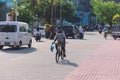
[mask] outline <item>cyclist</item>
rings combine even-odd
[[[65,50],[65,41],[66,37],[61,27],[59,27],[58,32],[55,37],[54,40],[55,41],[51,44],[53,44],[57,41],[56,45],[55,43],[56,51],[58,51],[58,45],[62,45],[62,49],[63,51],[64,57],[66,57]]]

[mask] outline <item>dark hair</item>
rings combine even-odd
[[[58,27],[58,29],[62,29],[62,27]]]
[[[38,30],[36,31],[39,31],[39,27],[35,28]]]
[[[62,33],[62,29],[59,29],[58,33]]]

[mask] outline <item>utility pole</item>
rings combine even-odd
[[[60,0],[60,26],[62,26],[62,0]]]
[[[16,0],[14,0],[15,6],[16,7],[15,14],[16,12],[15,17],[15,21],[17,21],[17,17],[19,14],[17,9],[18,5],[18,1]]]
[[[51,25],[53,25],[53,4],[54,0],[51,0]]]

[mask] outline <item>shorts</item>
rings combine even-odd
[[[56,44],[60,45],[65,46],[65,42],[59,42]]]

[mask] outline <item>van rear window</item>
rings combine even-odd
[[[15,25],[0,25],[0,32],[16,32],[17,30],[17,26]]]

